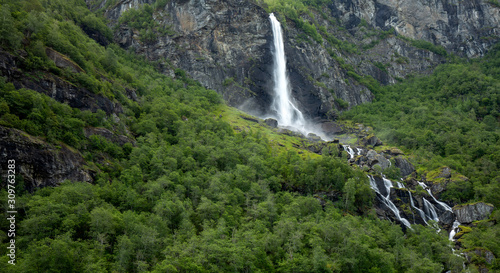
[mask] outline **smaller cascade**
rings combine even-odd
[[[423,199],[425,215],[431,220],[439,221],[439,218],[435,209],[434,205],[430,203],[427,199],[423,198],[421,199]]]
[[[343,147],[346,152],[350,155],[350,156],[349,160],[350,159],[354,158],[355,153],[353,149],[348,145],[344,145]]]
[[[357,155],[361,155],[363,150],[364,149],[358,148],[357,147],[358,151]]]
[[[461,223],[456,220],[455,220],[453,224],[452,228],[449,235],[449,240],[451,241],[455,241],[454,237],[458,231],[459,230],[459,226]]]
[[[427,226],[428,224],[426,220],[426,216],[424,212],[420,209],[415,206],[414,203],[410,189],[408,192],[409,194],[411,207],[415,209],[419,214],[422,219]]]
[[[407,228],[412,229],[411,226],[410,222],[406,219],[400,216],[400,213],[398,209],[390,199],[390,189],[392,186],[392,182],[384,177],[383,179],[384,183],[384,186],[387,193],[386,197],[381,193],[375,180],[370,174],[368,177],[370,181],[370,184],[372,188],[378,194],[382,197],[381,199],[384,204],[391,210],[399,221],[404,224]]]
[[[405,188],[405,187],[402,183],[398,181],[397,184],[399,189],[400,188],[406,189]]]
[[[387,194],[386,198],[389,198],[390,196],[390,188],[394,187],[393,186],[392,181],[391,181],[383,176],[384,185],[386,190]]]
[[[439,204],[443,209],[448,211],[453,212],[451,207],[449,207],[446,203],[439,201],[434,197],[432,193],[428,187],[425,183],[419,181],[418,184],[424,188],[429,194],[437,204]]]

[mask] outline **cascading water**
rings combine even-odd
[[[378,193],[381,198],[382,202],[393,212],[397,219],[407,227],[412,230],[410,222],[406,219],[400,216],[399,210],[398,209],[390,199],[390,188],[392,187],[392,183],[389,179],[383,178],[384,184],[384,190],[386,191],[386,195],[383,195],[380,190],[374,178],[371,175],[367,177],[369,178],[372,189],[374,189],[376,193]]]
[[[344,145],[343,147],[346,152],[350,155],[350,158],[348,159],[354,158],[355,153],[353,149],[348,145]]]
[[[426,220],[426,216],[424,212],[420,209],[414,205],[414,203],[411,192],[410,190],[408,191],[410,200],[411,207],[415,209],[416,211],[417,209],[417,211],[424,222],[426,224],[428,224]],[[428,219],[428,216],[427,217]]]
[[[453,224],[452,228],[449,235],[449,240],[451,241],[455,241],[454,237],[459,229],[459,226],[461,223],[457,221],[459,220],[455,220]]]
[[[418,182],[421,187],[426,190],[436,203],[438,204],[444,209],[448,211],[453,212],[451,207],[449,207],[446,203],[439,201],[435,198],[430,190],[425,183],[421,182]]]
[[[278,123],[282,126],[289,126],[304,132],[305,128],[306,122],[302,113],[293,103],[290,94],[290,86],[286,72],[286,62],[282,32],[280,24],[272,12],[270,18],[274,39],[274,67],[273,71],[274,87],[274,100],[272,104],[272,109],[276,112]]]
[[[432,220],[439,221],[439,219],[436,211],[434,207],[427,199],[423,198],[424,209],[425,213],[428,218]]]

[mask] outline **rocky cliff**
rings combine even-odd
[[[16,161],[16,174],[23,177],[25,189],[31,192],[36,188],[51,186],[56,186],[65,180],[77,181],[92,182],[94,171],[85,166],[85,162],[82,156],[69,147],[62,144],[58,146],[48,143],[36,137],[31,136],[24,132],[19,130],[0,126],[0,157],[3,159],[13,159]],[[3,160],[1,168],[7,170],[7,161]],[[5,178],[1,181],[7,181]]]
[[[371,101],[377,84],[391,84],[411,74],[428,73],[438,64],[445,61],[446,50],[435,46],[443,46],[447,51],[469,57],[482,56],[492,44],[498,41],[499,29],[499,8],[483,0],[468,1],[411,1],[335,0],[323,10],[315,10],[299,15],[300,19],[319,29],[320,39],[312,39],[291,19],[279,14],[285,29],[285,49],[288,61],[288,71],[292,86],[292,93],[302,111],[309,117],[335,118],[337,112],[352,106]],[[155,5],[151,20],[157,21],[156,35],[144,40],[141,30],[119,20],[128,9],[140,9],[146,4],[156,4],[151,0],[122,0],[103,11],[115,27],[115,39],[122,47],[131,48],[153,60],[161,61],[163,72],[175,76],[174,68],[181,68],[205,86],[219,92],[230,105],[239,107],[250,113],[265,116],[271,103],[272,35],[267,11],[252,1],[240,0],[207,1],[193,0],[173,0],[162,6]],[[86,1],[91,9],[104,8],[107,0],[96,5],[94,1]],[[428,41],[423,43],[416,40]]]
[[[85,88],[71,83],[67,80],[52,73],[43,70],[29,71],[24,67],[20,58],[0,49],[0,75],[5,77],[8,82],[12,82],[17,89],[22,88],[31,89],[46,95],[60,102],[65,103],[74,108],[95,112],[101,109],[109,115],[122,113],[123,109],[120,103],[113,101],[102,95],[92,92]],[[66,68],[70,69],[74,72],[81,72],[80,68],[65,56],[51,49],[47,48],[47,55],[61,68]],[[136,96],[134,91],[129,90],[129,96]]]
[[[356,29],[363,20],[372,26],[385,30],[393,28],[397,33],[416,40],[425,40],[444,47],[449,51],[468,57],[483,56],[490,46],[499,41],[500,33],[500,8],[491,1],[479,0],[464,1],[456,0],[334,0],[329,6],[332,15],[336,18],[348,29]]]
[[[453,208],[453,212],[457,215],[457,219],[460,223],[467,224],[471,223],[475,221],[487,219],[494,209],[493,205],[482,202],[479,202],[474,204],[458,205]]]

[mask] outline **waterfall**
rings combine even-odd
[[[418,183],[422,188],[426,190],[436,203],[440,205],[443,209],[449,211],[453,213],[452,208],[447,205],[446,203],[439,201],[435,198],[430,190],[425,183],[421,182],[418,182]]]
[[[354,154],[355,154],[354,150],[348,145],[344,145],[343,147],[346,152],[350,155],[350,158],[348,159],[354,158]]]
[[[274,100],[271,107],[276,112],[278,123],[282,126],[290,126],[300,131],[304,131],[306,123],[302,113],[294,104],[290,94],[290,86],[286,72],[286,62],[282,32],[280,24],[272,12],[270,18],[274,40],[274,67],[273,71],[274,89]]]
[[[422,219],[426,225],[428,224],[426,220],[426,216],[424,212],[420,209],[415,206],[414,203],[411,192],[409,189],[408,192],[409,194],[411,207],[415,209],[419,214]]]
[[[370,182],[370,185],[381,198],[382,202],[394,213],[397,219],[407,227],[412,230],[410,222],[406,219],[400,216],[399,210],[398,209],[390,199],[390,188],[392,187],[392,183],[389,179],[383,178],[384,184],[385,189],[387,193],[387,196],[385,196],[381,193],[375,180],[370,174],[368,177]]]
[[[453,226],[450,232],[449,236],[449,240],[451,241],[455,241],[454,238],[454,237],[459,229],[459,226],[461,223],[457,221],[459,220],[455,220],[453,224]]]
[[[425,212],[427,217],[432,220],[439,221],[439,219],[436,211],[435,208],[427,199],[423,198],[424,210]]]

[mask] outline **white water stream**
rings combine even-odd
[[[398,209],[390,199],[390,188],[392,187],[392,183],[389,179],[383,178],[385,191],[386,195],[382,194],[374,178],[370,175],[371,176],[368,176],[372,189],[374,189],[382,198],[383,203],[393,212],[397,219],[407,227],[412,230],[410,222],[406,219],[400,216],[400,213]]]
[[[281,25],[272,12],[270,18],[274,39],[274,53],[273,51],[274,59],[274,69],[273,73],[274,85],[274,100],[271,107],[277,114],[278,124],[282,126],[289,126],[301,131],[305,131],[306,122],[302,113],[293,102],[290,93],[290,86],[286,72],[286,62]]]

